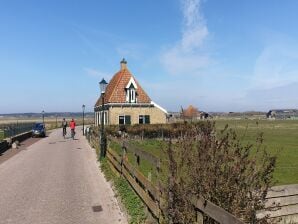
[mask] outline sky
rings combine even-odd
[[[86,110],[91,112],[100,92],[98,83],[103,77],[108,81],[120,68],[119,62],[125,57],[129,69],[151,98],[155,102],[169,111],[179,111],[181,107],[186,107],[191,104],[203,111],[266,111],[270,109],[291,108],[298,108],[298,0],[251,0],[247,1],[223,0],[120,0],[50,0],[39,1],[27,0],[0,0],[0,113],[49,112],[81,111],[82,104],[86,104]]]

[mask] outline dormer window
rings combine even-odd
[[[137,86],[133,78],[131,78],[127,86],[126,87],[126,102],[129,103],[137,103],[137,94],[136,92]]]

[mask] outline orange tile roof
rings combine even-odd
[[[126,93],[125,88],[129,82],[132,77],[137,85],[136,93],[137,95],[137,103],[133,103],[135,104],[142,103],[151,103],[151,99],[149,97],[134,77],[127,68],[122,68],[120,71],[115,74],[108,84],[106,89],[105,96],[105,104],[108,103],[126,103]],[[97,101],[95,105],[95,107],[100,106],[101,104],[101,96]]]

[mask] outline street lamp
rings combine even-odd
[[[45,111],[43,109],[42,113],[43,125],[45,125],[44,121],[44,117]]]
[[[106,139],[104,131],[104,101],[105,91],[108,83],[103,79],[99,82],[101,93],[102,102],[101,113],[101,121],[100,138],[100,157],[101,159],[105,157],[106,153]]]
[[[82,107],[83,113],[83,137],[85,135],[84,130],[84,121],[85,109],[85,105],[83,103]]]

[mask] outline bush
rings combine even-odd
[[[106,127],[106,131],[108,135],[117,136],[119,131],[127,133],[131,138],[142,138],[155,139],[157,138],[162,139],[166,138],[173,137],[177,138],[183,136],[183,135],[188,129],[192,127],[193,124],[189,123],[173,123],[169,124],[153,124],[147,125],[149,124],[122,125],[118,126],[119,125],[110,125]],[[205,122],[199,122],[195,125],[204,126]]]
[[[206,122],[204,125],[200,124],[195,124],[184,129],[185,131],[174,144],[170,140],[167,149],[168,162],[167,171],[169,176],[165,184],[165,197],[167,202],[164,209],[165,219],[172,223],[194,223],[196,218],[193,207],[190,202],[191,195],[199,196],[199,195],[221,207],[248,223],[268,223],[266,217],[261,220],[256,220],[256,211],[260,210],[265,208],[265,199],[268,189],[272,184],[272,177],[276,161],[276,156],[269,156],[262,144],[262,135],[257,139],[255,145],[248,145],[242,146],[239,141],[235,132],[226,127],[222,132],[216,133],[214,123]],[[203,223],[217,223],[205,215]]]

